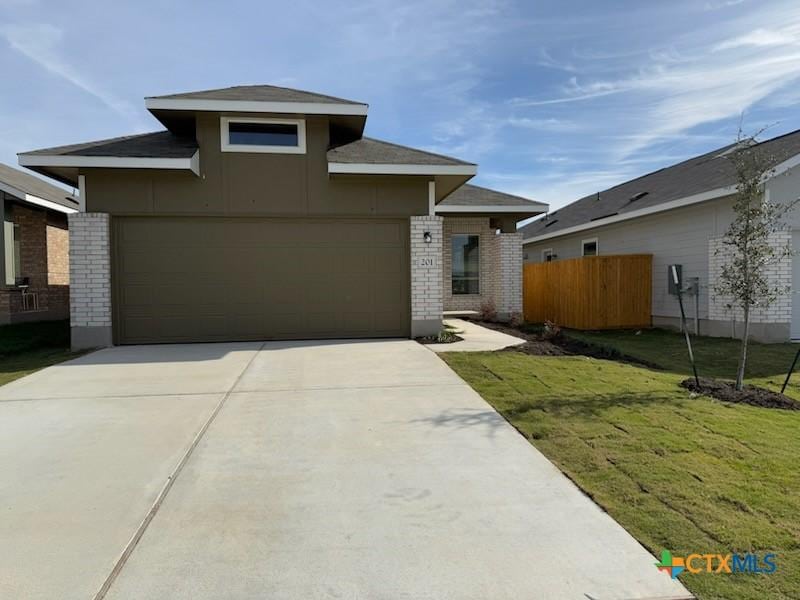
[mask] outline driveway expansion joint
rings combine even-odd
[[[111,571],[98,591],[92,600],[103,600],[118,576],[122,570],[160,508],[183,468],[190,458],[194,450],[200,442],[229,397],[255,359],[263,349],[266,343],[262,343],[233,382],[229,389],[220,400],[193,439],[190,445],[168,477],[164,485],[134,534],[126,545]]]

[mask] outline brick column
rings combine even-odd
[[[443,297],[442,278],[443,218],[436,216],[411,216],[410,222],[411,288],[411,334],[414,338],[422,336],[434,335],[440,332],[442,325]],[[432,239],[431,243],[424,243],[424,232],[430,232]]]
[[[112,345],[111,290],[110,259],[110,215],[103,213],[75,213],[69,215],[70,299],[71,343],[74,350]]]
[[[523,305],[522,282],[522,265],[523,261],[522,240],[522,233],[501,233],[496,236],[497,272],[496,308],[499,320],[507,320],[522,313]]]

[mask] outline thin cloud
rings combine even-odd
[[[798,41],[796,32],[776,30],[761,29],[757,29],[743,35],[724,41],[714,46],[712,50],[716,52],[721,51],[744,47],[764,47],[777,46],[789,44],[796,44]]]
[[[75,70],[58,56],[57,50],[63,38],[63,30],[48,24],[34,24],[32,25],[8,25],[0,28],[0,33],[13,49],[51,73],[67,81],[100,101],[109,108],[126,117],[133,117],[136,112],[129,103],[117,97]]]

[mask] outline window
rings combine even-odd
[[[221,150],[228,152],[296,153],[305,153],[305,122],[301,120],[275,119],[243,119],[222,117],[220,126],[221,136]]]
[[[599,254],[598,238],[590,238],[592,239],[582,240],[582,256],[595,256]]]
[[[5,285],[15,285],[17,277],[20,277],[21,271],[21,253],[19,229],[19,225],[12,222],[3,221],[4,231],[4,239]]]
[[[544,262],[550,262],[552,261],[554,257],[552,248],[546,248],[541,251],[541,261]]]
[[[452,236],[452,295],[480,294],[479,274],[480,268],[479,235],[465,235],[460,234]]]

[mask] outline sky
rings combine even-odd
[[[553,210],[583,196],[734,141],[741,122],[747,133],[767,127],[764,138],[800,129],[800,4],[795,0],[639,0],[635,1],[373,0],[365,2],[150,0],[0,0],[0,162],[17,165],[16,152],[162,129],[144,108],[144,96],[249,84],[273,84],[319,92],[370,103],[366,135],[479,163],[474,183],[548,203]]]

